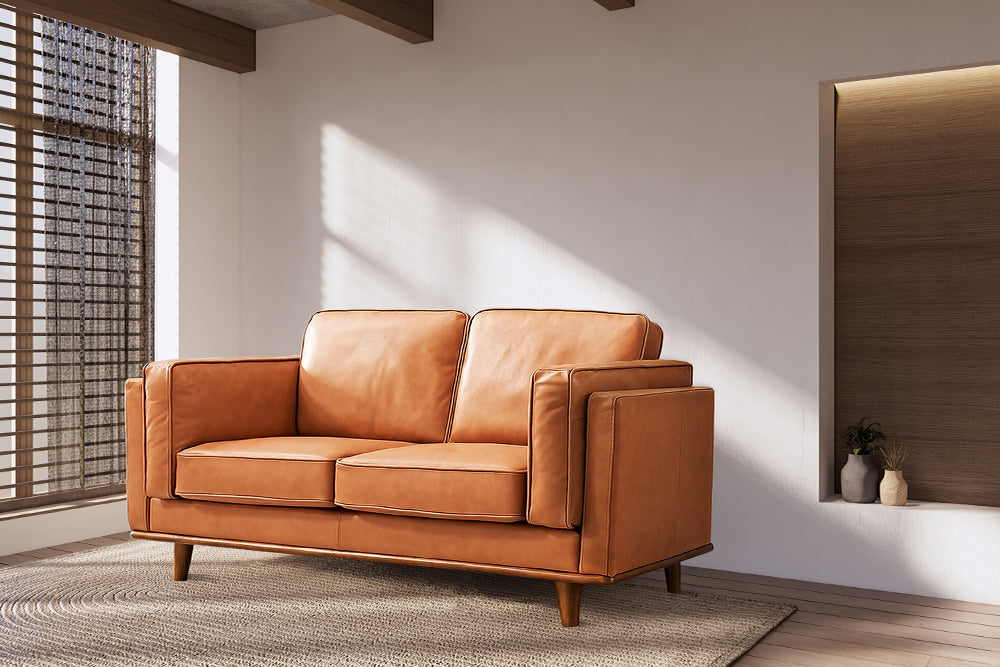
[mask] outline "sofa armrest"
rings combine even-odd
[[[299,363],[297,357],[258,358],[155,361],[145,366],[143,382],[143,454],[145,474],[145,494],[150,497],[173,498],[177,452],[194,445],[214,441],[296,434],[297,383]]]
[[[581,542],[581,573],[610,576],[661,561],[711,543],[714,391],[703,386],[671,389],[598,392],[590,397],[588,421],[587,474]]]
[[[129,378],[125,383],[126,470],[127,516],[129,524],[133,530],[148,530],[148,499],[145,494],[145,457],[144,453],[145,437],[144,403],[143,396],[143,382],[141,378]]]
[[[555,528],[570,528],[580,525],[583,505],[587,410],[587,401],[594,391],[690,386],[692,382],[692,367],[689,363],[670,360],[650,360],[577,365],[563,365],[540,368],[533,373],[530,401],[530,414],[527,519],[529,523]]]

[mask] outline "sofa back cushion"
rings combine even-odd
[[[510,309],[492,309],[479,312],[472,318],[457,391],[450,442],[486,442],[527,445],[528,441],[531,380],[533,372],[543,365],[608,362],[658,358],[662,341],[662,330],[643,315],[587,311]]]
[[[301,435],[381,439],[415,442],[441,442],[445,437],[455,386],[457,371],[469,316],[459,311],[320,311],[313,316],[305,331],[298,383],[298,430]]]

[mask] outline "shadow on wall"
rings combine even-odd
[[[566,307],[649,310],[650,305],[624,287],[518,223],[436,183],[394,157],[371,146],[332,124],[322,127],[322,163],[321,176],[323,235],[321,246],[321,302],[324,307],[450,307],[473,311],[492,306],[559,305]]]
[[[933,582],[922,579],[900,559],[900,554],[885,542],[882,533],[867,534],[864,528],[851,524],[845,513],[824,513],[814,499],[805,499],[796,494],[794,486],[779,470],[764,468],[741,448],[740,441],[731,434],[717,435],[715,442],[713,515],[714,556],[725,562],[764,562],[768,560],[796,563],[795,555],[808,550],[811,562],[798,563],[786,569],[768,574],[785,578],[843,584],[844,580],[836,575],[847,562],[862,573],[871,562],[900,562],[892,580],[878,580],[863,586],[885,590],[923,590],[933,595]],[[709,557],[692,560],[691,565],[715,567]],[[810,526],[807,534],[800,526]],[[824,580],[823,572],[831,573]]]
[[[830,571],[829,582],[844,582],[835,573],[854,562],[859,573],[857,585],[947,595],[906,565],[907,550],[886,543],[884,527],[864,519],[865,509],[840,506],[837,512],[815,501],[815,478],[800,471],[814,471],[817,454],[801,444],[813,442],[805,421],[773,424],[774,415],[801,415],[811,410],[809,397],[767,369],[757,366],[690,323],[663,313],[650,301],[502,214],[471,201],[336,126],[324,125],[322,133],[322,238],[319,244],[322,308],[459,308],[470,312],[490,306],[554,305],[648,312],[666,330],[665,356],[694,360],[671,346],[676,341],[698,341],[688,352],[706,363],[695,363],[696,382],[717,386],[715,513],[716,552],[695,560],[693,564],[712,567],[752,566],[777,560],[794,563],[784,571],[769,574],[822,581],[816,572]],[[891,576],[865,580],[865,563],[896,563]],[[745,446],[749,442],[764,443],[764,457]],[[795,554],[812,553],[797,569]]]
[[[971,23],[963,13],[931,8],[933,2],[900,14],[904,0],[869,9],[865,3],[713,2],[645,2],[627,11],[608,13],[593,2],[450,2],[434,43],[413,47],[337,17],[258,32],[259,70],[241,79],[242,352],[253,354],[293,353],[307,317],[318,307],[456,307],[468,311],[503,305],[591,307],[644,311],[665,327],[664,356],[693,362],[696,382],[717,390],[716,535],[720,548],[699,563],[761,573],[847,583],[933,592],[939,580],[951,597],[985,578],[994,601],[1000,600],[995,567],[967,561],[959,568],[951,552],[998,551],[983,538],[962,538],[958,550],[940,537],[953,529],[931,516],[817,502],[819,459],[819,278],[817,81],[914,67],[927,58],[963,61],[993,44],[985,33],[996,11],[980,0],[985,19]],[[970,512],[954,521],[975,536],[993,526]],[[978,47],[952,46],[943,54],[920,46],[943,43],[938,33]],[[901,542],[902,557],[879,548],[888,535]],[[857,48],[843,49],[845,34]]]
[[[716,430],[715,448],[713,515],[713,540],[717,551],[693,560],[691,564],[717,568],[713,556],[733,565],[721,567],[794,579],[995,604],[1000,597],[1000,574],[991,555],[1000,531],[1000,520],[993,508],[911,502],[905,508],[837,501],[818,503],[797,493],[796,484],[772,459],[751,457],[743,445],[746,439]],[[742,569],[739,563],[780,563],[778,567],[756,566]]]
[[[323,266],[313,263],[317,247],[336,243],[357,264],[387,256],[375,240],[397,249],[412,242],[414,251],[382,262],[401,288],[438,306],[455,304],[470,293],[478,305],[595,305],[595,291],[575,290],[567,276],[547,269],[569,257],[591,274],[587,288],[624,287],[658,316],[676,313],[809,394],[816,393],[816,273],[816,175],[798,168],[797,155],[815,161],[815,78],[801,86],[794,105],[777,105],[778,90],[805,82],[778,74],[789,62],[775,52],[754,66],[776,68],[765,80],[746,76],[747,54],[761,54],[754,29],[773,26],[742,5],[719,15],[694,3],[652,3],[616,14],[566,0],[549,3],[470,3],[441,14],[441,37],[424,49],[373,37],[369,29],[332,18],[261,32],[262,66],[245,84],[243,164],[261,175],[244,179],[259,190],[243,198],[262,228],[284,218],[306,223],[308,239],[262,229],[250,249],[301,244],[301,260],[273,279],[264,271],[244,285],[251,299],[286,308],[276,283],[288,281],[311,291]],[[331,173],[361,166],[365,191],[331,191]],[[343,211],[345,193],[369,244],[356,230],[328,229]],[[399,300],[387,274],[365,289]],[[261,335],[248,340],[254,352],[280,344]],[[336,148],[344,140],[365,147],[366,157]],[[672,342],[681,355],[698,347],[679,335]],[[313,204],[321,187],[324,196],[322,222]],[[411,189],[412,175],[433,187]],[[329,292],[312,303],[330,307]],[[790,9],[781,22],[802,19]],[[392,211],[398,217],[365,219]]]

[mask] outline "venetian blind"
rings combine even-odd
[[[154,49],[0,4],[0,511],[124,491],[125,469],[123,382],[138,373],[152,355],[152,202]]]

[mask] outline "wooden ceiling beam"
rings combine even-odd
[[[599,4],[609,10],[615,10],[634,7],[635,3],[635,0],[595,0]]]
[[[255,31],[250,29],[168,0],[143,0],[139,2],[124,2],[120,0],[4,0],[20,9],[33,12],[147,45],[185,57],[239,73],[255,70]]]
[[[433,28],[434,0],[310,0],[314,3],[367,25],[414,44],[433,41]]]

